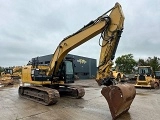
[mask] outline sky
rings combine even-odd
[[[67,36],[72,34],[81,28],[88,23],[104,13],[114,6],[117,1],[121,4],[124,15],[125,15],[124,28],[117,50],[115,59],[120,56],[127,54],[133,54],[134,59],[138,60],[139,58],[144,59],[155,56],[160,57],[160,0],[109,0],[57,0],[0,0],[0,66],[4,67],[15,66],[21,66],[26,65],[31,58],[51,54],[53,54],[59,43]],[[98,41],[99,35],[84,44],[72,50],[70,54],[93,58],[99,60],[100,51],[100,47]]]

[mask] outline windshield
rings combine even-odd
[[[141,67],[143,68],[138,68],[139,75],[140,74],[144,74],[151,75],[151,68],[149,67]]]
[[[5,73],[13,74],[13,70],[11,69],[7,69],[6,68]]]
[[[66,69],[66,74],[73,74],[73,65],[71,61],[65,61]]]

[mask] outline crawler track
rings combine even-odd
[[[70,96],[77,98],[77,99],[81,98],[85,95],[85,91],[84,88],[80,87],[72,87],[70,88],[72,91],[72,95]]]
[[[28,99],[42,104],[47,105],[51,105],[57,103],[58,99],[60,96],[58,91],[54,89],[49,88],[40,86],[20,86],[19,89],[19,95],[20,97]]]

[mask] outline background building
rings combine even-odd
[[[74,58],[73,64],[74,62],[75,66],[75,73],[76,77],[78,77],[80,79],[86,79],[95,78],[96,76],[97,69],[96,65],[97,65],[96,61],[97,63],[96,59],[84,57],[70,54],[69,54],[65,57],[70,57]],[[49,64],[51,59],[53,55],[54,54],[49,54],[51,55],[47,55],[38,57],[39,64]],[[33,57],[32,59],[34,59]]]

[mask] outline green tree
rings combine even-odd
[[[148,58],[146,61],[147,61],[148,65],[149,65],[153,68],[153,72],[154,71],[158,70],[159,64],[159,62],[158,62],[160,59],[160,58],[154,56],[153,58],[149,57]]]
[[[152,59],[152,57],[148,57],[147,60],[141,59],[138,60],[137,64],[140,66],[151,66],[153,69],[153,71],[159,70],[159,62],[160,58],[154,56]]]
[[[147,61],[143,59],[139,59],[137,62],[138,65],[141,66],[149,66],[148,62]]]
[[[4,68],[0,66],[0,75],[1,77],[1,72],[3,72]]]
[[[134,68],[137,64],[137,62],[133,59],[133,55],[131,54],[126,54],[128,55],[123,55],[117,58],[115,62],[116,63],[116,67],[117,67],[120,69],[118,70],[124,73],[128,73],[129,74],[130,72],[131,74]]]

